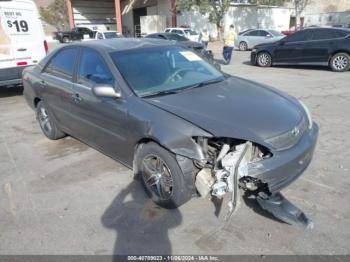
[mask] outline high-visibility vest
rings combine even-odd
[[[234,31],[230,30],[227,34],[225,41],[225,46],[230,46],[230,47],[234,46],[235,38],[236,35]]]

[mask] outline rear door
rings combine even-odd
[[[341,37],[337,37],[337,30],[333,29],[321,28],[319,29],[313,29],[312,39],[304,44],[304,49],[303,54],[305,63],[309,63],[318,64],[328,63],[332,51]]]
[[[73,93],[73,79],[74,69],[77,58],[77,47],[65,47],[53,56],[44,69],[41,74],[41,79],[42,79],[40,92],[43,99],[48,105],[54,115],[55,119],[59,122],[60,126],[64,126],[66,129],[71,130],[71,124],[74,119],[71,110],[71,102],[74,98]]]
[[[259,39],[261,38],[259,35],[259,31],[261,30],[254,30],[247,32],[244,36],[244,37],[248,45],[248,48],[252,48],[259,43]]]
[[[13,66],[21,66],[37,64],[46,54],[44,42],[45,40],[42,26],[36,6],[32,1],[24,0],[18,0],[14,1],[10,1],[0,2],[1,24],[3,28],[3,31],[7,32],[8,38],[6,41],[9,41],[11,45],[11,49],[13,60],[11,64]]]
[[[17,70],[5,70],[8,68],[16,67],[16,65],[13,48],[12,49],[10,34],[9,36],[9,31],[4,13],[4,11],[2,7],[3,5],[4,4],[0,2],[0,81],[2,80],[13,79],[17,79],[18,75]]]

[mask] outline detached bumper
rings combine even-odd
[[[290,184],[302,174],[309,165],[312,159],[318,136],[319,129],[315,122],[312,129],[308,129],[298,143],[294,147],[287,150],[273,152],[273,157],[262,161],[249,164],[248,171],[249,176],[256,178],[267,184],[271,193],[276,193]]]

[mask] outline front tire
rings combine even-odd
[[[154,202],[160,206],[170,209],[179,207],[190,199],[192,194],[191,190],[192,186],[186,185],[184,175],[174,155],[154,142],[151,142],[146,144],[142,144],[137,151],[135,157],[136,171],[138,176],[140,176],[143,185],[147,193]]]
[[[344,72],[349,70],[350,68],[350,56],[346,53],[337,53],[331,58],[330,63],[330,67],[333,71],[338,72]]]
[[[50,139],[51,140],[56,140],[64,137],[65,135],[58,127],[52,115],[43,101],[40,101],[37,106],[36,111],[36,116],[42,131],[46,137]]]
[[[257,55],[257,57],[256,64],[261,67],[270,67],[272,64],[272,59],[271,55],[267,52],[262,52]]]

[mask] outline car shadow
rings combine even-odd
[[[140,254],[145,255],[162,255],[171,254],[171,245],[168,233],[169,229],[174,228],[182,223],[182,216],[178,208],[170,210],[161,208],[152,202],[145,193],[139,181],[135,180],[121,191],[107,208],[101,218],[103,226],[116,231],[116,240],[114,246],[114,254],[119,255],[124,255],[131,254],[136,255]]]
[[[23,95],[23,87],[21,86],[18,86],[14,87],[9,87],[11,88],[4,87],[0,87],[0,98],[4,98],[8,97],[19,96]]]

